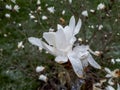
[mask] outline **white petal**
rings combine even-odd
[[[113,76],[111,74],[107,74],[105,77],[109,78]]]
[[[36,68],[36,72],[38,72],[38,73],[44,70],[46,68],[42,66],[37,66]]]
[[[66,43],[67,45],[66,41],[66,38],[64,33],[62,29],[59,29],[56,33],[56,48],[59,49],[64,49],[67,47]]]
[[[111,86],[109,84],[106,88],[106,90],[116,90]]]
[[[120,85],[118,83],[117,86],[117,90],[120,90]]]
[[[83,76],[83,69],[81,61],[77,58],[73,58],[72,56],[68,55],[70,63],[71,63],[74,70],[76,74],[79,78],[82,78]]]
[[[59,24],[57,24],[57,30],[62,29],[64,28]]]
[[[62,64],[62,63],[66,63],[68,60],[68,58],[64,56],[57,56],[55,59],[56,62]]]
[[[88,65],[88,61],[86,60],[81,60],[83,67],[87,67]]]
[[[40,39],[33,37],[29,37],[28,40],[31,44],[35,45],[42,48],[41,39]]]
[[[112,80],[114,79],[110,78],[108,81],[108,84],[113,85],[114,85],[114,82]]]
[[[72,32],[75,27],[75,17],[73,15],[70,20],[69,24],[70,30],[71,28]]]
[[[74,30],[74,35],[78,34],[80,30],[82,23],[81,19],[79,19],[77,24]]]
[[[104,68],[107,73],[111,74],[113,72],[108,68],[106,67]]]
[[[101,69],[101,66],[93,59],[91,55],[88,56],[88,61],[90,64],[91,65],[95,68],[100,69]]]
[[[39,76],[39,80],[41,80],[45,82],[49,81],[48,80],[48,78],[46,76],[42,74],[42,75]]]
[[[69,26],[65,26],[64,30],[64,34],[65,34],[67,40],[69,41],[72,37],[73,35],[72,36],[73,32]]]
[[[44,34],[43,32],[43,37],[47,42],[50,46],[51,45],[56,46],[55,39],[55,32],[45,32]]]
[[[56,52],[55,48],[51,46],[46,44],[47,43],[41,42],[43,47],[46,51],[49,51],[47,52],[55,56],[56,56]]]

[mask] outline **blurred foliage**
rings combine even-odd
[[[27,38],[31,36],[38,37],[42,37],[42,33],[46,31],[49,31],[49,27],[50,28],[56,29],[57,24],[67,25],[71,16],[74,15],[78,21],[79,16],[82,20],[82,27],[80,33],[76,36],[83,39],[82,43],[87,44],[89,44],[92,49],[95,50],[102,51],[102,55],[99,57],[95,57],[95,58],[99,63],[100,65],[111,68],[112,69],[119,68],[120,64],[120,63],[114,64],[114,66],[111,62],[111,58],[120,58],[120,0],[73,0],[72,4],[69,4],[68,0],[41,0],[41,11],[37,10],[38,6],[37,3],[36,5],[37,0],[16,0],[16,4],[15,4],[10,1],[12,0],[0,0],[0,90],[36,90],[42,86],[43,84],[42,82],[38,80],[38,75],[35,71],[36,66],[43,65],[45,65],[47,69],[46,72],[49,78],[52,77],[53,79],[53,72],[63,71],[62,70],[59,65],[54,62],[54,57],[44,52],[40,52],[37,47],[33,46],[28,42]],[[5,7],[6,4],[11,5],[13,6],[17,4],[17,5],[21,6],[20,7],[19,13],[13,10],[7,10]],[[104,3],[106,7],[104,10],[97,10],[97,5],[100,3]],[[81,16],[81,12],[85,10],[89,11],[88,12],[89,16],[87,17]],[[51,13],[46,9],[54,5],[55,11],[54,13]],[[19,41],[23,41],[24,47],[25,48],[18,48],[17,46]],[[29,16],[30,12],[31,13],[35,16],[35,19],[31,19]],[[103,25],[103,26],[102,30],[98,30],[97,24],[98,25]],[[5,15],[7,13],[11,14],[11,18],[6,18]],[[42,17],[43,15],[47,16],[48,20],[43,20]],[[91,9],[95,10],[94,14],[90,12]],[[65,10],[65,14],[63,16],[62,13],[63,10]],[[63,23],[60,19],[61,17],[64,21]],[[95,28],[90,28],[91,25],[95,26],[93,27]],[[36,23],[35,20],[39,20]]]

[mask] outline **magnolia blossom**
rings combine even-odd
[[[104,77],[110,78],[108,81],[108,82],[110,85],[114,85],[113,78],[117,78],[120,77],[120,70],[118,69],[114,69],[116,70],[112,71],[108,68],[105,68],[105,70],[108,74]]]
[[[15,5],[14,8],[15,11],[19,12],[20,7],[17,5]]]
[[[101,10],[105,8],[105,5],[102,3],[101,3],[97,6],[97,10]]]
[[[37,66],[36,68],[36,72],[40,72],[44,70],[46,68],[42,66]]]
[[[81,46],[77,46],[74,48],[71,56],[75,59],[81,61],[83,68],[88,66],[88,64],[89,64],[95,68],[100,69],[101,69],[101,67],[93,58],[90,53],[90,52],[95,55],[97,56],[97,54],[90,49],[88,45],[79,45]]]
[[[23,41],[22,41],[18,42],[18,43],[17,47],[20,48],[24,48]]]
[[[41,1],[39,0],[37,0],[37,5],[40,5],[41,3]]]
[[[72,1],[73,0],[68,0],[71,5]]]
[[[55,11],[54,7],[48,7],[47,9],[50,13],[54,13]]]
[[[16,1],[17,0],[11,0],[11,3],[12,1],[15,5]]]
[[[49,81],[48,80],[48,79],[45,75],[41,74],[39,77],[39,80],[41,80],[45,82]]]
[[[12,16],[8,13],[6,13],[5,16],[6,18],[10,18]]]
[[[42,18],[42,20],[44,20],[48,19],[47,16],[43,15]]]
[[[82,75],[82,73],[83,69],[82,64],[79,59],[74,58],[70,55],[73,55],[71,54],[74,42],[76,41],[75,35],[78,33],[81,27],[82,21],[81,23],[81,19],[79,19],[77,24],[75,24],[75,19],[73,15],[70,20],[69,25],[68,25],[64,27],[63,27],[60,25],[57,26],[57,31],[55,32],[45,32],[43,33],[43,37],[46,41],[48,43],[43,42],[42,39],[39,39],[34,37],[30,37],[28,38],[29,42],[36,46],[41,47],[47,51],[49,53],[55,56],[56,57],[55,60],[57,63],[65,63],[69,60],[72,65],[73,68],[78,77],[81,77]]]
[[[8,3],[5,7],[6,9],[11,10],[12,10],[12,5],[8,5]]]
[[[88,11],[86,9],[84,12],[83,10],[81,14],[86,17],[88,17]]]

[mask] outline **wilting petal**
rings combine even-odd
[[[74,30],[74,35],[78,34],[80,30],[82,23],[81,19],[79,19],[77,24]]]
[[[55,59],[56,62],[62,64],[62,63],[66,63],[68,60],[68,58],[64,56],[57,56]]]
[[[90,64],[91,65],[95,68],[100,69],[101,69],[101,66],[93,59],[91,55],[88,56],[88,61]]]
[[[76,74],[79,78],[82,78],[83,76],[83,69],[81,61],[77,58],[75,58],[70,55],[68,55],[69,60]]]
[[[73,32],[73,30],[75,27],[75,18],[76,17],[72,16],[69,23],[69,26],[72,32]]]
[[[110,74],[113,72],[109,69],[110,68],[105,67],[105,71]]]
[[[47,42],[50,46],[51,45],[56,46],[55,39],[55,32],[45,32],[44,34],[43,32],[43,37]]]
[[[40,39],[33,37],[29,37],[28,40],[31,44],[35,45],[42,48],[41,39]]]

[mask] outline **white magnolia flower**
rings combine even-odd
[[[83,10],[81,14],[86,17],[88,17],[88,12],[89,11],[85,10],[84,11]]]
[[[30,37],[28,38],[29,42],[36,46],[41,47],[47,51],[49,51],[47,52],[55,56],[56,57],[55,60],[56,62],[61,63],[66,63],[68,60],[69,59],[72,65],[75,72],[78,76],[79,77],[83,76],[82,75],[82,68],[83,70],[80,60],[76,59],[72,57],[71,56],[70,54],[72,50],[74,42],[76,41],[75,35],[78,33],[81,27],[82,21],[81,23],[81,19],[79,19],[77,24],[75,26],[75,19],[73,15],[70,20],[69,25],[65,27],[63,27],[60,25],[57,26],[57,31],[55,32],[44,32],[43,34],[43,38],[45,39],[47,43],[44,42],[40,39],[34,37]]]
[[[35,16],[31,14],[30,13],[30,18],[33,19],[35,19]]]
[[[17,47],[20,48],[24,48],[23,41],[22,41],[18,42],[18,43]]]
[[[41,3],[41,1],[39,0],[37,0],[37,5],[40,5]]]
[[[63,16],[65,14],[65,10],[63,10],[62,13]]]
[[[101,69],[101,67],[93,58],[90,53],[90,52],[95,55],[98,55],[90,49],[88,45],[79,45],[81,46],[77,46],[74,48],[71,56],[72,56],[76,59],[80,60],[82,64],[83,68],[88,66],[88,64],[89,64],[95,68],[100,69]]]
[[[92,9],[91,10],[90,8],[90,12],[93,13],[96,11]]]
[[[5,16],[6,18],[10,18],[12,16],[8,13],[6,13]]]
[[[13,9],[18,12],[19,12],[20,7],[17,5],[15,5]]]
[[[37,66],[36,68],[36,72],[40,72],[44,70],[46,68],[42,66]]]
[[[48,19],[47,16],[43,15],[42,18],[42,20],[44,20]]]
[[[115,59],[111,59],[112,64],[115,64]]]
[[[102,30],[103,26],[104,25],[99,25],[98,28],[98,30]]]
[[[41,80],[45,82],[49,81],[48,80],[48,78],[46,76],[42,74],[42,75],[39,76],[39,80]]]
[[[114,61],[119,62],[120,62],[120,58],[118,58]]]
[[[117,78],[120,77],[120,70],[118,69],[114,69],[116,70],[112,71],[108,68],[105,68],[105,71],[108,73],[105,77],[109,78],[108,82],[110,85],[114,85],[114,83],[113,78]]]
[[[73,0],[68,0],[71,5],[72,1]]]
[[[5,7],[6,9],[11,10],[12,10],[12,6],[7,4]]]
[[[100,10],[105,9],[105,5],[102,3],[101,3],[97,6],[97,10]]]
[[[17,0],[11,0],[11,3],[12,1],[15,5],[16,1]]]
[[[54,7],[48,7],[47,9],[50,13],[54,13],[55,11]]]

